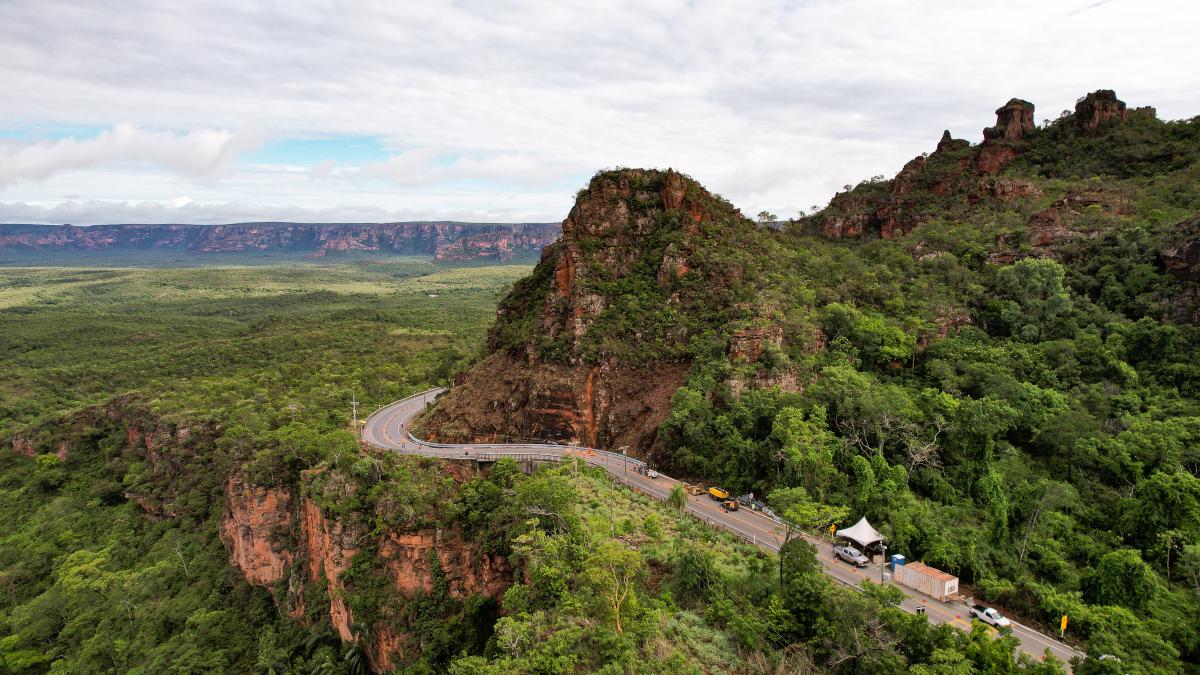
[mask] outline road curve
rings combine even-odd
[[[511,456],[519,458],[559,459],[574,455],[593,465],[604,467],[610,475],[634,489],[664,501],[672,487],[680,482],[665,476],[651,479],[635,471],[644,462],[618,454],[595,449],[555,444],[452,444],[432,443],[418,439],[410,432],[409,423],[445,390],[437,387],[379,408],[365,422],[361,432],[361,439],[370,445],[403,453],[451,459],[490,459],[496,456]],[[783,542],[782,526],[763,513],[744,509],[734,512],[725,512],[716,501],[703,495],[688,497],[687,511],[708,524],[726,529],[752,544],[774,552],[778,551]],[[924,606],[929,620],[935,623],[948,623],[969,631],[971,622],[967,607],[959,603],[944,603],[902,586],[894,585],[908,595],[900,607],[914,613],[917,607]],[[856,588],[864,578],[880,583],[879,565],[860,570],[835,560],[828,542],[804,536],[816,547],[818,559],[826,573],[843,583]],[[1066,664],[1072,657],[1085,655],[1060,641],[1013,621],[1013,635],[1019,639],[1021,651],[1039,659],[1047,649]]]

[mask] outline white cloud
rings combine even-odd
[[[350,135],[380,137],[396,155],[361,172],[343,162],[270,179],[241,167],[210,190],[171,186],[207,203],[303,204],[317,208],[379,205],[385,182],[394,197],[441,212],[508,197],[487,190],[520,190],[548,208],[543,220],[564,216],[560,204],[541,195],[560,174],[583,175],[605,166],[672,166],[686,171],[751,213],[825,202],[837,186],[877,174],[893,174],[911,157],[934,146],[942,128],[977,142],[994,109],[1014,95],[1036,102],[1039,120],[1072,106],[1076,97],[1100,87],[1113,88],[1132,105],[1155,105],[1167,119],[1200,114],[1200,43],[1179,26],[1200,25],[1200,5],[1167,0],[1028,0],[894,3],[886,0],[762,0],[733,3],[684,0],[613,0],[605,3],[531,0],[330,3],[304,0],[275,5],[219,0],[169,2],[131,0],[115,6],[67,0],[0,2],[0,129],[53,124],[110,127],[123,120],[152,129],[269,129],[281,136]],[[129,201],[170,199],[133,188],[161,184],[149,169],[128,186],[87,171],[53,176],[55,194]],[[211,150],[184,158],[132,154],[190,179],[218,175],[226,160]],[[48,201],[40,184],[0,180],[0,201]],[[21,170],[28,176],[56,163],[41,159]],[[480,182],[469,196],[451,188],[466,181]]]
[[[528,185],[550,185],[583,170],[578,164],[541,161],[529,154],[507,153],[482,156],[468,156],[449,159],[430,149],[416,149],[392,155],[382,161],[369,164],[363,168],[368,174],[386,176],[398,184],[406,186],[435,184],[453,181],[487,179],[502,183],[514,183]]]
[[[211,180],[228,172],[237,154],[254,149],[261,144],[261,138],[255,135],[216,129],[196,129],[182,135],[143,129],[127,124],[118,124],[110,130],[100,132],[95,138],[84,140],[72,138],[30,143],[0,142],[0,187],[22,182],[43,180],[63,172],[118,162],[150,162],[197,180]]]

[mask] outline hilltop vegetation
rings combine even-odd
[[[1163,123],[1148,109],[1128,110],[1110,91],[1081,98],[1076,111],[1037,128],[1031,103],[1015,99],[1000,109],[981,146],[944,136],[934,153],[910,161],[894,180],[869,180],[835,197],[828,208],[790,223],[783,231],[755,226],[691,181],[672,172],[620,171],[598,173],[564,225],[564,240],[505,301],[485,356],[431,418],[434,428],[457,437],[519,435],[539,431],[587,443],[631,444],[669,472],[720,483],[736,493],[803,489],[801,514],[844,513],[846,523],[865,515],[890,538],[889,548],[958,574],[976,595],[1049,630],[1064,613],[1073,617],[1069,634],[1093,655],[1116,654],[1124,671],[1179,672],[1200,662],[1200,620],[1192,609],[1200,596],[1200,339],[1196,266],[1200,240],[1200,119]],[[685,373],[669,403],[646,397],[626,411],[616,403],[635,393],[612,374],[636,368],[644,381],[670,381],[682,366]],[[1092,659],[1083,668],[1098,673],[1114,665]],[[649,431],[622,437],[630,423]]]

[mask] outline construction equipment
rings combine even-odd
[[[730,493],[717,487],[710,487],[707,492],[714,501],[724,502],[730,498]]]
[[[688,494],[695,496],[699,496],[705,493],[705,489],[702,485],[697,485],[687,484],[685,488]]]
[[[722,509],[729,512],[737,511],[739,508],[738,501],[731,499],[729,499],[722,502],[721,505]]]

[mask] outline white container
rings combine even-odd
[[[903,565],[897,565],[894,570],[894,578],[897,583],[923,593],[944,602],[951,596],[958,593],[959,581],[957,577],[928,566],[919,562],[911,562]]]

